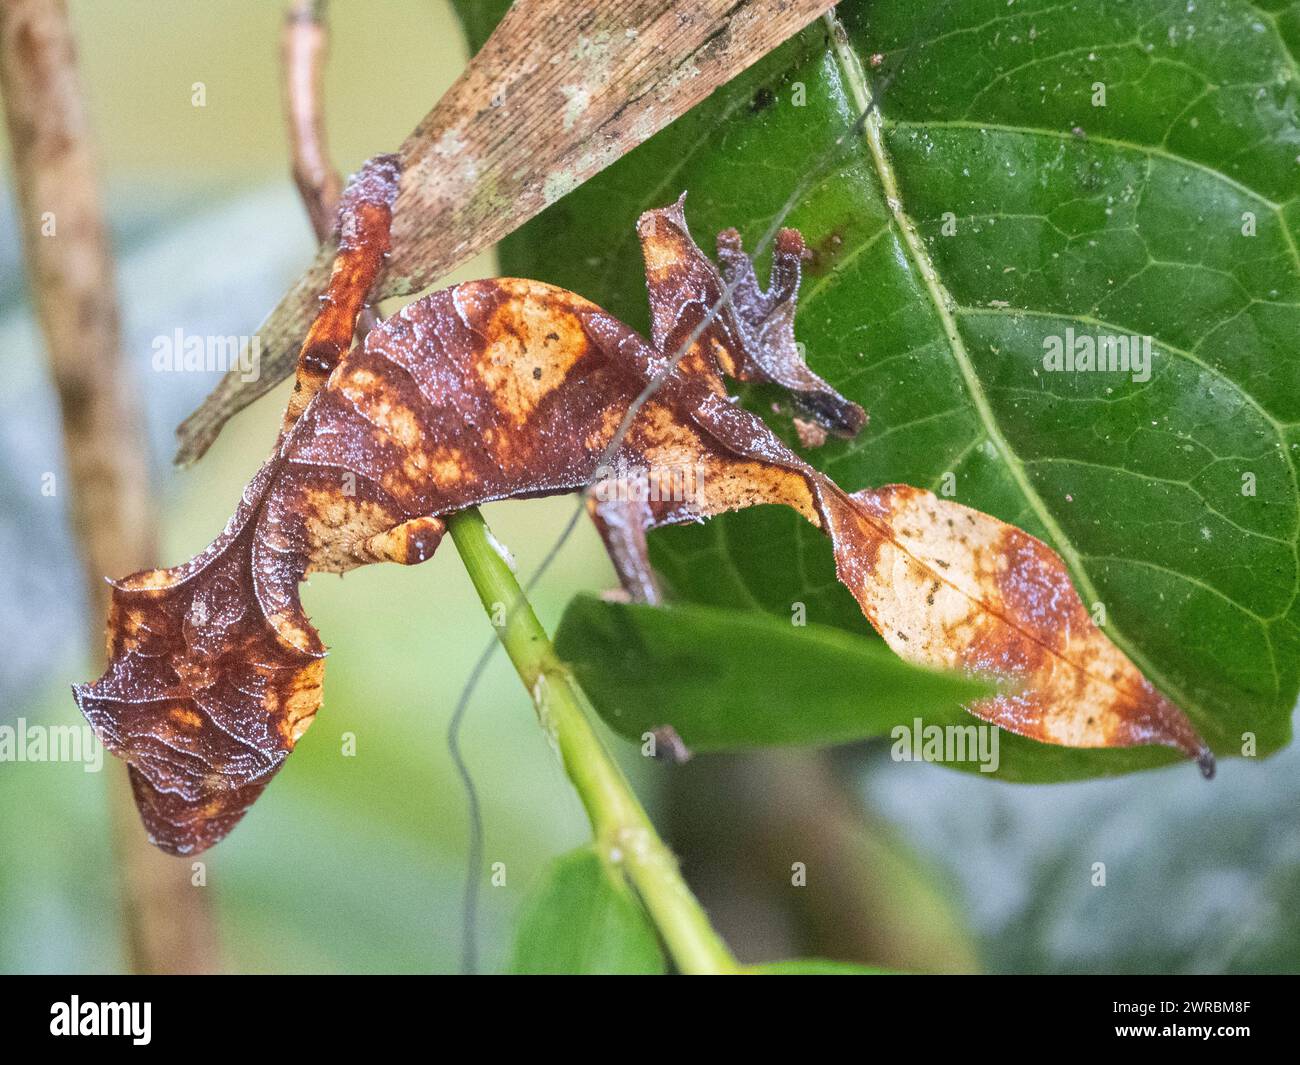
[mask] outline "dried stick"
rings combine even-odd
[[[341,194],[341,179],[330,161],[322,105],[322,76],[328,45],[324,0],[294,0],[287,13],[282,34],[282,69],[286,116],[288,120],[293,177],[309,215],[313,230],[320,241],[329,236],[334,225],[334,208]]]
[[[63,0],[5,0],[0,5],[0,85],[8,127],[31,300],[45,339],[50,368],[60,403],[73,532],[80,547],[91,596],[89,620],[93,646],[101,645],[100,621],[109,609],[105,575],[133,572],[155,563],[155,524],[141,414],[131,392],[121,353],[113,266],[98,191],[71,30]],[[170,973],[211,971],[217,966],[218,948],[206,890],[191,886],[191,866],[150,847],[139,825],[125,774],[115,761],[110,786],[115,844],[119,860],[128,955],[133,971]]]

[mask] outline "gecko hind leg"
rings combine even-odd
[[[445,522],[439,517],[427,516],[407,520],[349,543],[334,551],[316,556],[308,568],[307,573],[345,573],[360,566],[381,562],[391,562],[403,565],[416,565],[432,557],[446,531]]]
[[[631,601],[656,605],[662,602],[662,594],[649,559],[646,535],[652,519],[647,504],[628,500],[604,501],[588,495],[587,502],[588,512],[602,540],[622,587]]]
[[[384,532],[373,535],[364,542],[361,550],[366,556],[366,561],[386,561],[406,565],[415,565],[425,561],[434,554],[446,531],[445,521],[439,517],[425,516],[405,521]]]

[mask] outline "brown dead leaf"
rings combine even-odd
[[[197,853],[225,835],[265,786],[320,708],[324,648],[298,600],[298,582],[310,571],[338,572],[379,560],[413,565],[432,556],[454,511],[496,499],[577,491],[595,483],[590,504],[629,593],[645,599],[656,595],[644,544],[646,530],[763,503],[789,505],[829,535],[839,576],[894,651],[911,661],[1000,677],[1011,689],[970,708],[988,721],[1047,742],[1087,747],[1163,743],[1213,764],[1191,725],[1092,624],[1060,560],[1046,545],[998,520],[903,485],[848,494],[789,450],[759,418],[729,400],[722,376],[784,384],[797,404],[834,433],[853,434],[866,416],[813,374],[801,360],[791,327],[804,242],[796,230],[782,230],[775,246],[770,288],[760,289],[732,231],[719,236],[721,274],[690,239],[680,201],[639,220],[653,320],[652,344],[581,296],[539,282],[504,278],[466,283],[423,297],[380,325],[338,362],[383,252],[397,171],[393,157],[370,163],[343,199],[343,241],[327,299],[300,352],[297,388],[276,451],[254,478],[227,530],[200,556],[176,569],[147,571],[115,584],[109,624],[110,667],[96,684],[76,688],[77,702],[110,750],[129,761],[143,818],[154,842],[174,853]],[[619,437],[619,427],[647,385],[664,379]],[[626,491],[666,482],[682,491]]]

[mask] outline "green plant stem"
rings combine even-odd
[[[477,508],[470,508],[447,519],[450,533],[504,649],[533,700],[541,724],[559,753],[566,771],[587,810],[598,849],[606,861],[625,870],[678,966],[683,973],[738,973],[739,967],[681,876],[674,856],[662,841],[621,770],[591,725],[584,694],[557,656],[551,642]]]

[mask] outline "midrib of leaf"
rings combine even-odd
[[[956,303],[940,279],[936,267],[904,206],[893,165],[884,143],[881,107],[873,106],[872,85],[839,17],[832,11],[823,16],[829,28],[832,47],[858,114],[866,113],[864,135],[886,204],[902,237],[909,259],[921,278],[986,436],[1001,456],[1015,484],[1066,563],[1085,602],[1098,602],[1101,597],[1077,550],[1029,480],[1022,463],[1002,433],[963,341],[953,311]],[[1194,707],[1200,715],[1210,716],[1202,705],[1191,698],[1157,669],[1112,621],[1106,625],[1106,634],[1152,681],[1185,708]]]

